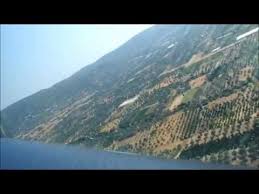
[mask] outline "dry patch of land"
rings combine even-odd
[[[166,78],[159,84],[159,88],[163,88],[168,86],[175,82],[177,80],[171,76]]]
[[[117,128],[120,121],[120,119],[115,119],[111,121],[106,124],[105,125],[105,126],[101,128],[101,132],[109,132],[116,129]]]
[[[164,79],[162,81],[146,91],[150,94],[152,93],[156,90],[167,87],[170,85],[180,81],[180,79],[176,78],[173,76],[171,76],[167,77]],[[181,77],[181,81],[185,78],[184,76],[182,79]]]
[[[190,81],[189,83],[192,89],[193,88],[194,88],[202,86],[206,81],[207,80],[207,76],[206,75],[202,75],[204,76],[201,76],[197,78]]]
[[[130,145],[132,150],[136,150],[135,151],[140,149],[144,151],[150,152],[151,151],[154,153],[158,153],[160,149],[164,150],[163,149],[164,146],[169,144],[173,141],[175,141],[172,139],[177,139],[179,135],[181,132],[181,130],[177,130],[177,127],[175,127],[179,124],[180,118],[184,115],[182,114],[184,113],[180,112],[170,116],[163,121],[164,122],[159,122],[153,125],[149,130],[144,130],[146,131],[136,133],[134,136],[125,139],[120,141],[114,142],[110,147],[110,148],[115,149],[117,149],[121,147]]]
[[[173,101],[170,107],[169,106],[169,110],[171,110],[171,111],[177,108],[182,102],[184,96],[182,94],[177,96],[176,96]]]
[[[186,63],[183,65],[186,67],[190,66],[190,65],[199,61],[203,58],[203,54],[201,51],[200,53],[194,54],[190,60]]]
[[[240,94],[239,92],[235,93],[234,93],[230,95],[225,97],[219,98],[208,103],[208,109],[210,110],[217,106],[218,105],[222,105],[227,102],[229,102],[238,98]]]
[[[70,105],[54,114],[52,118],[47,121],[40,124],[34,128],[29,131],[29,132],[24,134],[19,137],[23,138],[39,139],[37,140],[39,140],[47,136],[58,124],[59,123],[70,114],[81,107],[91,102],[88,100],[94,95],[92,94],[90,95],[86,95],[79,100]],[[90,118],[92,116],[88,114],[86,119]]]
[[[231,138],[236,135],[244,133],[248,131],[254,130],[253,123],[254,125],[254,119],[253,117],[247,122],[242,123],[240,126],[233,126],[221,128],[217,128],[212,130],[205,131],[201,129],[202,130],[197,130],[197,132],[193,134],[188,138],[181,138],[182,134],[185,130],[181,127],[179,128],[180,123],[184,116],[184,113],[176,113],[168,117],[163,122],[159,122],[155,124],[148,130],[141,132],[136,133],[135,135],[131,137],[118,142],[114,142],[111,148],[113,149],[117,149],[124,146],[130,145],[132,150],[136,151],[140,149],[147,152],[151,152],[156,155],[168,150],[171,151],[177,151],[176,158],[180,155],[181,151],[185,150],[195,145],[199,145],[206,144],[211,141],[219,140],[225,137],[227,138]]]

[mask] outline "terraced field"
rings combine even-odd
[[[185,71],[193,66],[197,67],[190,74],[195,75],[194,78],[190,78],[189,84],[191,88],[174,97],[169,109],[170,115],[155,124],[147,131],[141,132],[129,138],[112,144],[110,148],[119,150],[126,147],[134,152],[140,151],[146,153],[175,158],[190,159],[194,158],[209,162],[210,161],[220,161],[233,164],[242,164],[259,167],[258,149],[258,128],[255,124],[259,117],[259,100],[258,79],[255,79],[255,72],[258,71],[258,54],[249,59],[245,56],[238,56],[237,54],[244,51],[251,44],[258,44],[257,39],[258,35],[256,34],[247,39],[217,53],[217,60],[209,60],[211,56],[204,61],[202,60],[198,63],[190,64],[182,70]],[[174,72],[167,74],[168,79],[182,69],[179,69]],[[219,149],[208,151],[217,145],[223,145]],[[241,142],[234,145],[232,141]],[[242,141],[249,142],[246,146]],[[237,153],[233,157],[233,152]],[[229,148],[224,145],[230,145]],[[239,158],[243,157],[244,161]]]

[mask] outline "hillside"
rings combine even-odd
[[[6,108],[1,112],[2,132],[16,138],[39,140],[45,142],[73,144],[82,144],[87,146],[124,151],[135,152],[169,158],[182,159],[197,159],[207,162],[219,162],[229,164],[259,167],[259,108],[258,25],[159,25],[150,28],[137,35],[117,49],[101,58],[93,64],[85,67],[67,79],[49,88],[21,100]]]

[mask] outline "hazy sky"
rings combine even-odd
[[[1,109],[17,101],[42,89],[47,88],[60,81],[68,77],[83,67],[92,63],[107,53],[115,49],[132,37],[152,25],[1,25]]]

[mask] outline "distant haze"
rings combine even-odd
[[[152,26],[153,25],[1,25],[1,110],[11,104],[42,89],[50,87],[56,83],[68,77],[85,66],[94,62],[107,53],[115,49],[140,32]]]

